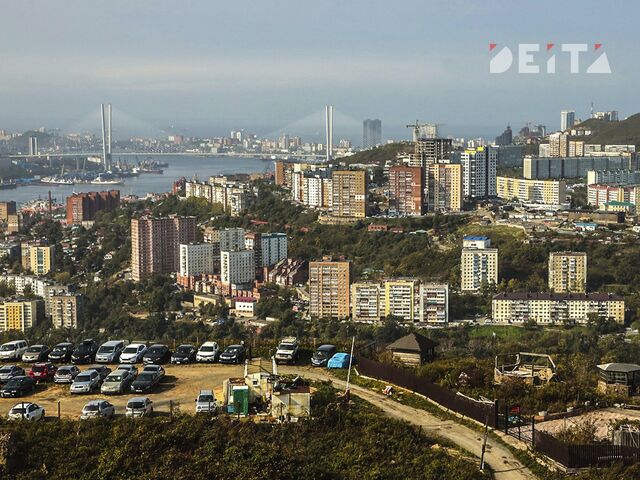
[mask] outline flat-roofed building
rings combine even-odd
[[[498,281],[498,249],[494,248],[490,248],[491,243],[489,237],[479,236],[467,236],[463,238],[463,246],[461,258],[461,290],[465,292],[478,293],[483,286],[497,285]]]
[[[386,317],[395,317],[405,323],[415,323],[419,310],[419,281],[414,278],[402,279],[389,279],[384,282],[384,305]]]
[[[42,318],[44,310],[44,302],[40,299],[27,298],[15,297],[17,298],[3,299],[0,300],[0,331],[17,331],[24,332],[38,324]]]
[[[380,283],[376,282],[356,282],[351,285],[351,289],[352,319],[359,322],[376,323],[384,316],[384,300]]]
[[[332,172],[332,215],[336,217],[357,218],[365,218],[367,211],[367,185],[366,172],[363,170],[336,170]]]
[[[532,203],[546,205],[558,205],[566,203],[566,182],[563,180],[536,180],[505,177],[497,177],[497,197],[506,200],[516,200],[523,203]]]
[[[585,293],[587,280],[587,254],[584,252],[551,252],[549,256],[548,279],[549,289],[556,293]]]
[[[335,261],[323,260],[310,262],[309,267],[309,314],[315,318],[348,318],[351,312],[350,306],[351,261]]]

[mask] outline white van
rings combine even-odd
[[[216,342],[212,341],[208,341],[202,344],[196,355],[196,362],[207,362],[211,363],[215,362],[221,352],[219,346]]]
[[[0,360],[21,360],[22,355],[27,350],[28,344],[26,340],[16,340],[4,344],[0,346]]]
[[[100,346],[97,352],[95,357],[95,361],[99,363],[116,363],[119,361],[120,355],[124,349],[127,344],[127,342],[123,340],[112,340],[104,343]]]

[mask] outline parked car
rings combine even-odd
[[[37,363],[33,365],[28,373],[29,376],[37,382],[44,382],[53,380],[56,372],[57,368],[53,363],[49,362],[44,362],[40,363]]]
[[[276,363],[292,363],[296,361],[298,356],[298,352],[299,348],[297,339],[294,337],[285,337],[279,344],[275,354],[275,359]]]
[[[138,374],[138,369],[135,365],[127,364],[119,364],[116,370],[124,370],[128,372],[132,378],[135,378]]]
[[[112,370],[109,368],[103,365],[94,365],[90,367],[86,370],[92,370],[96,371],[100,375],[100,379],[103,380],[110,374]]]
[[[120,356],[120,362],[125,363],[132,364],[140,362],[147,351],[147,345],[140,343],[132,343],[125,347]]]
[[[135,397],[128,400],[126,407],[125,415],[128,417],[134,418],[146,416],[151,416],[153,413],[153,402],[147,397]]]
[[[93,362],[98,348],[98,345],[96,341],[92,339],[86,339],[73,351],[71,359],[72,363],[77,364],[85,364]]]
[[[186,344],[178,346],[176,350],[171,357],[171,363],[176,364],[186,364],[195,362],[195,359],[197,351],[195,346]]]
[[[327,344],[326,345],[322,345],[316,350],[312,356],[311,361],[312,366],[317,367],[326,367],[329,360],[337,351],[337,347],[333,345]]]
[[[50,349],[47,345],[34,345],[29,347],[28,347],[22,355],[22,361],[31,363],[36,362],[41,362],[47,360]]]
[[[6,361],[9,360],[21,360],[22,355],[28,347],[26,340],[17,340],[2,344],[0,347],[0,360]]]
[[[107,376],[102,384],[101,389],[101,394],[121,394],[128,390],[134,378],[130,372],[125,370],[116,370]]]
[[[115,415],[115,408],[112,404],[105,400],[98,399],[89,401],[83,408],[80,417],[83,420],[102,417],[103,418],[113,418]]]
[[[160,377],[155,373],[142,371],[138,376],[131,384],[130,388],[132,392],[139,393],[151,392],[156,386],[160,382]]]
[[[8,419],[13,420],[25,420],[29,421],[44,420],[45,418],[45,409],[34,403],[26,402],[21,402],[12,407],[8,414]]]
[[[115,363],[119,360],[120,356],[126,345],[126,342],[123,340],[112,340],[104,343],[100,346],[97,352],[95,357],[95,361],[99,363]]]
[[[350,354],[346,353],[335,353],[327,363],[327,368],[334,369],[348,368],[349,364]],[[358,364],[355,355],[352,361],[352,365]]]
[[[160,379],[162,379],[165,375],[165,370],[162,366],[153,364],[150,364],[145,366],[142,372],[143,373],[152,373],[156,375]]]
[[[245,361],[246,354],[244,345],[231,345],[224,350],[220,355],[219,358],[220,363],[224,363],[229,364],[236,363],[238,364]]]
[[[75,393],[77,394],[90,393],[99,387],[101,382],[100,374],[94,370],[88,370],[78,374],[74,379],[72,385],[71,383],[70,391],[73,395]]]
[[[171,357],[171,353],[168,346],[161,344],[153,344],[147,351],[144,355],[143,360],[144,364],[161,364],[169,362]]]
[[[217,342],[212,341],[208,341],[203,343],[200,348],[196,354],[196,362],[209,362],[213,363],[217,360],[220,353],[220,348]]]
[[[16,365],[5,365],[0,368],[0,383],[4,383],[8,382],[12,378],[18,376],[24,376],[25,373],[24,369]]]
[[[12,397],[18,397],[32,393],[36,389],[36,384],[34,380],[27,376],[17,376],[10,379],[0,390],[0,394],[3,398]]]
[[[58,368],[54,376],[54,383],[61,384],[72,383],[76,376],[80,373],[80,369],[74,365],[66,365]]]
[[[196,414],[201,413],[215,413],[217,408],[217,404],[213,390],[200,390],[199,394],[195,401],[195,410]]]
[[[48,355],[48,361],[56,363],[65,363],[71,361],[71,357],[75,348],[74,344],[67,342],[56,344]]]

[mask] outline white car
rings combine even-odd
[[[16,340],[4,344],[0,346],[0,360],[21,360],[22,355],[26,350],[28,346],[26,340]]]
[[[34,403],[21,402],[23,403],[16,404],[9,412],[8,415],[8,419],[13,420],[22,420],[22,419],[30,421],[40,420],[44,420],[45,416],[45,409]]]
[[[99,399],[97,400],[93,400],[89,402],[84,406],[81,414],[80,419],[84,420],[92,418],[96,418],[100,417],[107,418],[113,418],[115,414],[115,407],[107,401]]]
[[[285,337],[280,343],[278,347],[275,355],[275,359],[276,363],[289,363],[297,361],[299,347],[297,339],[294,337]]]
[[[212,363],[216,361],[220,353],[220,348],[217,342],[212,341],[208,341],[202,344],[196,355],[196,362],[208,362]]]
[[[195,402],[195,410],[196,414],[201,413],[215,413],[216,411],[217,405],[214,393],[212,390],[201,390]]]
[[[123,340],[112,340],[104,343],[100,346],[97,352],[95,357],[95,361],[99,363],[113,363],[117,362],[119,358],[121,353],[124,349],[127,343]]]
[[[136,363],[141,362],[143,357],[147,350],[147,346],[145,344],[137,343],[133,343],[126,346],[120,355],[120,363],[132,364]]]
[[[89,393],[96,389],[100,386],[101,380],[100,374],[95,370],[91,369],[80,373],[75,377],[71,385],[70,389],[70,393],[74,394],[75,393],[80,394],[85,393]]]
[[[147,397],[134,397],[127,402],[125,415],[128,417],[134,418],[146,416],[151,416],[153,413],[153,402]]]

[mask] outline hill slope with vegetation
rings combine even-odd
[[[394,159],[398,153],[405,152],[413,152],[413,144],[409,142],[399,142],[395,143],[390,143],[372,149],[359,152],[351,156],[336,159],[337,161],[345,163],[349,165],[356,164],[375,164],[379,166],[384,166],[385,160]]]
[[[640,147],[640,112],[623,120],[615,122],[611,122],[595,119],[589,119],[581,123],[573,128],[588,128],[592,129],[592,135],[584,138],[587,143],[594,144],[632,144]]]

